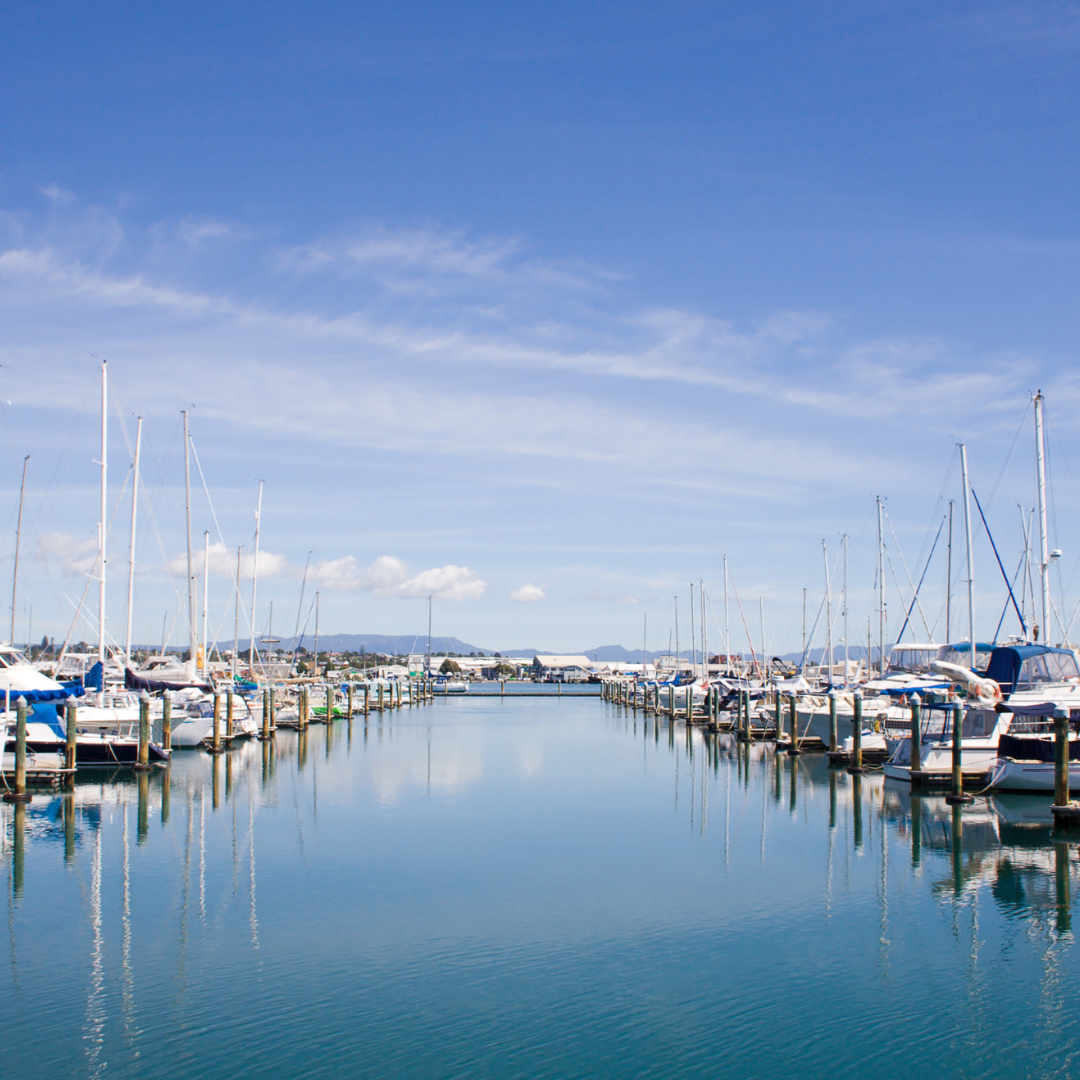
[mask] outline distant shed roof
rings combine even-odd
[[[593,663],[586,655],[554,655],[538,654],[533,662],[545,668],[556,669],[574,667],[589,668]]]

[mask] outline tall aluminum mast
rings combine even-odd
[[[185,482],[185,502],[186,524],[188,591],[189,639],[189,671],[194,678],[196,668],[197,633],[196,622],[196,581],[193,561],[191,516],[190,449],[189,420],[187,411],[183,409]]]
[[[1040,534],[1041,622],[1043,641],[1049,643],[1049,626],[1050,604],[1048,571],[1050,559],[1048,549],[1045,469],[1045,448],[1043,424],[1043,397],[1039,389],[1034,399],[1036,446],[1038,507]]]
[[[252,679],[255,674],[255,662],[256,648],[255,644],[256,630],[256,604],[258,573],[258,564],[261,518],[261,506],[264,481],[260,480],[256,516],[256,525],[254,541],[253,570],[251,626],[251,639],[249,645],[249,664]]]
[[[130,527],[128,581],[125,642],[125,661],[129,667],[133,665],[131,656],[132,644],[133,594],[135,567],[135,555],[138,495],[140,472],[141,438],[143,418],[138,416],[133,474],[133,488]]]
[[[974,626],[973,569],[972,538],[970,520],[970,487],[965,443],[959,443],[964,500],[964,518],[966,553],[968,568],[967,588],[968,600],[970,651],[970,665],[973,671],[976,666],[976,646]]]
[[[107,361],[102,361],[101,380],[101,457],[99,547],[100,576],[99,584],[99,661],[102,666],[102,693],[104,689],[104,672],[106,657],[106,579],[107,477]]]
[[[23,464],[16,535],[12,590],[10,643],[14,646],[15,640],[16,606],[18,571],[22,519],[27,465],[31,455],[26,455]],[[28,642],[28,650],[33,643]]]

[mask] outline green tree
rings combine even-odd
[[[459,665],[453,660],[449,658],[445,658],[440,668],[440,673],[444,674],[460,673],[461,669]]]

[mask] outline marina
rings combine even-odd
[[[821,754],[798,756],[610,701],[555,695],[521,700],[469,694],[239,742],[220,755],[196,748],[149,772],[105,771],[25,805],[0,805],[7,914],[3,982],[7,1024],[23,1032],[5,1055],[8,1072],[62,1076],[387,1076],[739,1076],[772,1074],[776,1063],[810,1078],[843,1069],[896,1078],[920,1070],[943,1076],[995,1076],[1006,1057],[1010,1076],[1067,1076],[1074,1073],[1080,969],[1072,923],[1080,872],[1080,839],[1054,829],[1047,796],[981,795],[969,806],[952,806],[874,773],[853,776]],[[914,1004],[935,1022],[911,1039]]]

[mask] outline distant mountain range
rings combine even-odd
[[[380,653],[386,655],[405,655],[411,653],[427,653],[427,636],[362,634],[326,634],[319,637],[319,651]],[[532,657],[538,654],[552,654],[560,651],[533,647],[523,648],[506,648],[495,650],[480,647],[453,637],[432,637],[432,652],[438,654],[451,652],[464,655],[483,652],[487,656],[493,656],[495,652],[507,657]],[[583,655],[600,662],[639,663],[653,661],[669,654],[665,651],[629,650],[620,645],[606,645],[593,648],[568,651],[574,655]],[[866,647],[853,645],[849,650],[849,659],[856,661],[866,656]],[[808,659],[812,663],[818,663],[826,654],[823,648],[811,649]],[[295,637],[281,638],[278,647],[291,652],[296,644]],[[306,633],[299,642],[310,651],[314,646],[314,636]],[[781,654],[781,659],[794,663],[801,659],[801,652]],[[834,647],[834,662],[840,662],[843,656],[842,647]],[[248,640],[241,640],[239,646],[241,654],[249,650]],[[691,649],[682,649],[680,655],[685,659],[691,659]],[[220,643],[223,652],[231,647],[231,642],[224,641]],[[716,655],[719,650],[716,646],[710,648],[710,655]],[[743,654],[749,657],[749,651],[744,649]],[[169,651],[184,651],[181,647]]]

